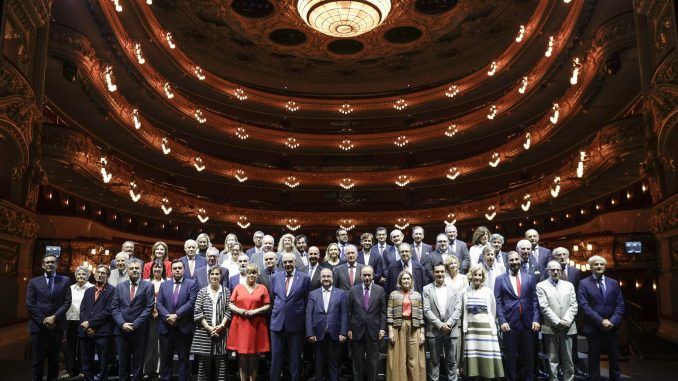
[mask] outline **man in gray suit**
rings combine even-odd
[[[435,282],[425,286],[423,292],[424,313],[426,318],[426,341],[430,354],[429,380],[436,381],[440,380],[440,364],[443,357],[446,368],[448,381],[457,381],[456,355],[454,342],[459,339],[459,329],[458,324],[461,312],[461,299],[459,294],[454,292],[453,286],[445,284],[445,264],[435,264],[433,268]]]
[[[449,242],[448,250],[448,254],[454,254],[458,259],[460,264],[460,268],[459,270],[462,274],[466,274],[470,266],[470,257],[468,248],[466,243],[457,239],[458,230],[455,225],[450,224],[445,227],[445,234],[447,235]]]
[[[347,262],[338,266],[334,270],[334,287],[346,291],[350,290],[351,287],[360,283],[360,272],[364,265],[357,262],[357,249],[355,245],[347,244],[344,250]]]
[[[262,239],[262,249],[254,253],[250,258],[250,262],[257,265],[259,268],[259,272],[261,273],[265,270],[264,259],[264,255],[269,252],[274,252],[274,238],[269,235],[265,235]]]
[[[547,263],[547,270],[549,274],[549,279],[539,282],[536,287],[536,292],[543,319],[541,329],[543,334],[550,365],[549,377],[550,381],[557,381],[558,367],[561,367],[563,374],[563,381],[574,381],[574,367],[572,357],[572,335],[576,334],[576,325],[574,321],[578,308],[577,299],[573,284],[561,278],[562,268],[559,262],[553,260]]]

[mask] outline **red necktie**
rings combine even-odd
[[[288,293],[289,288],[292,276],[291,274],[287,274],[285,284],[285,295],[289,294]]]
[[[132,283],[130,289],[130,301],[134,300],[136,288],[136,284]]]
[[[354,267],[352,266],[350,267],[349,268],[349,283],[352,288],[354,284]]]
[[[520,300],[521,292],[521,283],[519,273],[519,271],[516,275],[516,281],[517,295]],[[519,299],[519,312],[522,316],[523,310],[522,303],[521,303]]]

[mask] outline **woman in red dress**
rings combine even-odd
[[[230,309],[234,313],[226,345],[227,350],[234,350],[238,353],[239,361],[239,371],[241,381],[255,381],[257,376],[258,362],[258,354],[270,351],[267,322],[265,314],[270,308],[270,298],[266,287],[257,283],[258,277],[258,267],[254,264],[248,264],[246,271],[246,284],[240,284],[235,287],[231,295]]]

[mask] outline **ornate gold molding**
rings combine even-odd
[[[652,232],[656,234],[659,233],[663,233],[678,229],[678,196],[675,196],[654,208],[650,217],[650,227]]]
[[[36,238],[38,231],[38,226],[35,215],[8,202],[0,199],[0,233],[6,234],[12,236],[25,240],[32,240]]]
[[[18,163],[22,165],[27,163],[29,147],[33,137],[32,129],[34,122],[41,117],[39,110],[35,103],[34,91],[26,80],[17,69],[12,66],[7,60],[3,60],[0,64],[0,132],[5,132],[11,136],[19,149],[21,157]]]
[[[8,18],[14,28],[24,33],[28,33],[46,24],[49,20],[52,0],[9,0],[7,4],[7,12]]]

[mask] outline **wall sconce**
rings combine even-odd
[[[553,46],[554,48],[555,41],[553,36],[549,36],[549,39],[547,49],[545,52],[545,57],[551,57],[553,50]]]
[[[527,150],[530,148],[531,144],[531,135],[528,131],[525,135],[525,141],[523,145],[524,149]]]
[[[338,111],[343,114],[346,115],[347,115],[353,112],[353,109],[350,104],[346,103],[341,105]]]
[[[299,225],[297,220],[295,219],[288,219],[287,222],[287,224],[285,225],[289,230],[294,231],[298,230],[301,226],[302,225]]]
[[[585,151],[580,151],[580,157],[579,161],[577,165],[576,174],[578,178],[582,178],[584,174],[584,163],[589,160],[588,159]]]
[[[524,94],[528,85],[528,77],[526,76],[524,76],[521,81],[521,85],[518,90],[518,91],[520,94]]]
[[[349,231],[356,227],[355,226],[354,220],[350,219],[342,219],[340,222],[339,227],[344,230]]]
[[[408,175],[399,175],[396,180],[395,183],[397,185],[401,187],[403,187],[409,184],[410,183],[410,179]]]
[[[447,225],[452,225],[456,224],[457,220],[456,215],[455,213],[448,213],[444,222]]]
[[[498,66],[498,65],[496,61],[493,61],[490,65],[488,72],[487,70],[487,74],[488,76],[492,76],[496,73]]]
[[[291,112],[295,112],[299,110],[299,107],[294,100],[290,100],[286,102],[285,107],[287,111]]]
[[[206,223],[209,219],[209,216],[206,215],[206,212],[204,208],[200,208],[199,207],[197,216],[198,220],[202,223]]]
[[[168,99],[172,99],[174,96],[173,91],[172,93],[171,85],[167,82],[163,85],[163,89],[165,94]]]
[[[490,205],[487,209],[487,213],[485,213],[485,218],[489,221],[493,220],[496,216],[497,212],[496,213],[496,208],[494,205]]]
[[[354,146],[353,142],[349,139],[345,139],[339,144],[339,148],[345,151],[347,151],[351,150]]]
[[[284,182],[288,187],[293,188],[297,187],[300,183],[294,176],[289,176],[285,178]]]
[[[132,112],[132,119],[135,129],[140,129],[142,124],[139,116],[139,112],[138,109],[134,109]]]
[[[454,137],[458,132],[458,128],[456,124],[452,124],[448,126],[444,134],[448,137]]]
[[[136,182],[132,181],[130,183],[130,188],[129,193],[131,198],[134,203],[138,202],[141,197],[141,192],[136,193],[138,189]]]
[[[393,107],[397,110],[400,111],[404,110],[408,106],[407,102],[403,99],[398,99],[395,103]]]
[[[241,169],[239,169],[235,171],[235,177],[240,183],[245,182],[248,178],[246,175],[245,171]]]
[[[355,184],[350,178],[342,178],[339,184],[342,188],[347,190],[353,188]]]
[[[171,32],[166,32],[165,37],[167,43],[169,48],[171,49],[175,49],[176,46],[173,41],[173,37]]]
[[[249,136],[246,131],[246,129],[242,127],[239,127],[235,129],[235,134],[239,139],[244,140],[248,138]]]
[[[194,165],[195,169],[199,172],[202,172],[205,168],[205,166],[201,157],[195,157],[194,160]]]
[[[122,12],[123,10],[121,3],[120,5],[120,0],[112,0],[114,4],[115,10],[118,12]]]
[[[556,176],[553,181],[553,184],[550,189],[551,196],[554,198],[558,197],[561,187],[561,178],[558,176]]]
[[[206,122],[206,118],[205,118],[203,113],[201,109],[196,109],[194,112],[194,116],[198,123],[203,124]]]
[[[519,43],[522,42],[526,32],[526,29],[524,25],[520,25],[518,34],[515,39],[515,42]]]
[[[580,60],[577,56],[573,59],[572,66],[572,71],[570,79],[570,84],[575,86],[578,82],[578,78],[582,64],[581,65]]]
[[[496,152],[494,152],[491,157],[490,161],[488,163],[491,167],[496,168],[498,165],[501,159],[500,158],[500,154]]]
[[[107,88],[109,92],[115,92],[117,89],[117,85],[114,84],[113,81],[112,67],[110,65],[105,67],[104,73],[105,81],[107,85]]]
[[[395,145],[400,148],[401,148],[407,145],[409,142],[406,136],[404,135],[399,135],[394,142],[394,146]]]
[[[408,221],[408,218],[400,217],[398,217],[394,225],[397,229],[404,230],[410,225]]]
[[[495,105],[491,105],[489,109],[489,111],[487,115],[487,119],[492,120],[496,117],[497,113],[497,106]]]
[[[549,120],[552,124],[556,124],[558,122],[559,118],[559,104],[554,102],[552,108],[552,113],[549,118]]]
[[[237,221],[236,224],[243,229],[244,229],[248,228],[251,224],[246,216],[239,216]]]
[[[456,85],[450,85],[445,92],[445,96],[449,98],[452,98],[459,94],[459,87]]]
[[[100,164],[101,166],[100,171],[102,178],[103,182],[107,184],[108,183],[110,182],[112,178],[112,173],[107,172],[107,166],[108,162],[106,157],[101,157],[100,160]]]
[[[238,100],[243,101],[248,99],[248,96],[242,88],[238,88],[234,90],[234,95]]]
[[[168,154],[172,151],[171,150],[169,146],[168,139],[165,137],[163,137],[162,140],[161,147],[163,154],[167,155]]]
[[[293,137],[288,137],[285,142],[285,144],[288,148],[293,149],[295,149],[299,147],[299,144],[297,140]]]
[[[205,79],[205,76],[201,67],[199,66],[195,66],[193,70],[194,73],[199,80],[202,81]]]
[[[163,197],[162,202],[161,208],[165,215],[169,215],[172,211],[172,207],[169,206],[169,201],[167,197]]]
[[[528,193],[526,193],[523,197],[523,199],[524,203],[521,203],[521,209],[525,212],[526,212],[530,209],[531,203],[531,195]]]
[[[453,167],[448,170],[448,175],[447,173],[446,177],[451,180],[455,180],[460,174],[460,172],[457,167]]]

